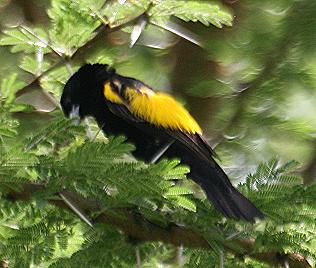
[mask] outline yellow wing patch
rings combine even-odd
[[[123,102],[119,95],[118,95],[113,91],[112,90],[111,86],[109,82],[108,82],[104,84],[104,88],[103,93],[106,99],[114,103],[121,104],[123,104]]]
[[[127,88],[125,91],[125,97],[129,100],[126,104],[120,96],[113,91],[109,82],[104,84],[104,90],[103,92],[106,99],[114,103],[125,105],[130,111],[134,115],[148,122],[160,127],[183,131],[194,134],[202,134],[202,131],[199,125],[184,107],[169,95],[164,93],[157,93],[146,87],[143,87],[137,90],[132,88]]]
[[[185,131],[193,134],[197,133],[202,135],[202,131],[199,125],[184,107],[169,95],[164,93],[157,93],[145,87],[139,90],[139,92],[134,89],[127,88],[125,92],[129,100],[128,108],[134,115],[147,121],[157,126],[170,129],[177,130]]]

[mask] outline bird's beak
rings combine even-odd
[[[80,106],[78,105],[74,105],[73,104],[72,109],[69,114],[69,118],[72,119],[73,119],[73,122],[74,120],[75,125],[79,125],[81,120],[79,112]]]

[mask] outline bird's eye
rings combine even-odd
[[[121,87],[122,88],[120,83],[117,81],[112,81],[111,84],[112,91],[113,91],[118,94],[120,95],[121,91]]]

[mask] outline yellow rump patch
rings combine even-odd
[[[121,104],[123,104],[123,102],[119,95],[118,95],[114,92],[113,92],[111,87],[110,82],[108,82],[104,84],[104,88],[103,93],[106,99],[114,103]]]
[[[138,90],[141,92],[138,92],[134,89],[126,89],[125,93],[129,100],[128,108],[134,115],[147,121],[157,126],[170,129],[184,131],[189,133],[196,134],[194,133],[202,134],[202,130],[198,124],[185,108],[178,102],[167,94],[163,93],[157,93],[145,87]]]

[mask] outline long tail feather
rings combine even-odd
[[[202,186],[205,191],[209,200],[212,202],[216,209],[222,213],[227,217],[237,219],[243,219],[250,222],[254,222],[256,218],[263,219],[264,217],[263,213],[251,202],[244,196],[235,189],[233,187],[229,193],[225,192],[225,193],[221,192],[216,186],[208,184],[206,186],[205,184]]]
[[[192,169],[191,176],[192,178],[199,183],[205,192],[209,200],[214,204],[215,208],[225,215],[227,217],[237,219],[243,219],[250,222],[254,222],[256,218],[260,219],[264,219],[264,214],[249,200],[235,189],[231,184],[224,184],[218,182],[228,181],[227,176],[221,168],[216,164],[215,168],[210,166],[208,167],[203,165],[204,170],[201,173],[201,169],[198,171]],[[208,174],[205,176],[206,172]]]
[[[213,204],[217,210],[227,217],[235,219],[242,219],[250,222],[254,222],[256,218],[263,219],[264,215],[253,203],[235,189],[228,178],[226,174],[216,162],[209,156],[209,159],[201,158],[199,154],[192,153],[191,149],[181,143],[176,143],[171,146],[166,155],[174,157],[180,156],[183,163],[190,166],[190,170],[189,177],[199,184],[205,192],[208,198]]]

